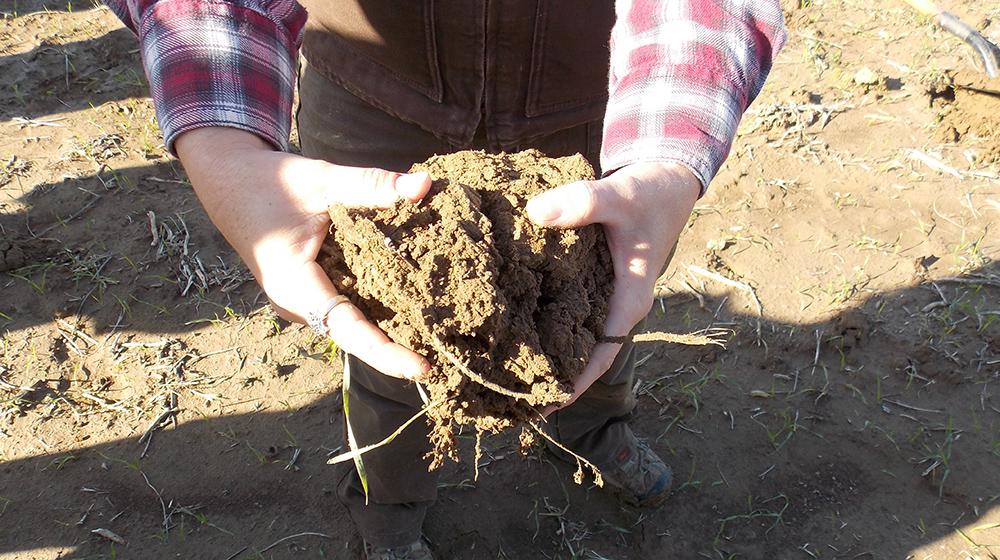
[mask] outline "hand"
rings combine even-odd
[[[276,151],[254,134],[233,128],[209,127],[192,130],[179,136],[176,142],[177,151],[198,196],[211,220],[243,259],[281,316],[301,322],[308,313],[319,311],[337,292],[315,259],[331,224],[326,209],[335,204],[357,207],[391,207],[400,197],[417,203],[431,187],[427,173],[401,174],[375,169],[345,167]],[[332,339],[345,351],[355,355],[378,371],[391,376],[412,379],[418,378],[430,369],[427,360],[408,349],[394,343],[353,305],[346,303],[334,307],[327,319]]]
[[[654,284],[688,219],[700,192],[700,183],[688,169],[678,164],[662,163],[644,163],[625,166],[604,179],[567,184],[538,195],[528,202],[527,211],[530,219],[542,227],[575,228],[594,223],[603,224],[615,271],[614,291],[608,305],[604,336],[625,336],[645,317],[652,305]],[[567,402],[546,408],[543,414],[547,415],[572,403],[610,368],[622,345],[609,343],[599,343],[595,347],[585,368],[575,381],[573,395]]]

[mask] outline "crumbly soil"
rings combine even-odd
[[[0,239],[0,273],[19,269],[36,262],[40,260],[44,260],[48,253],[53,250],[52,244],[41,239],[25,238],[19,238],[12,236],[5,236]]]
[[[939,117],[941,121],[938,137],[945,142],[959,143],[965,141],[981,145],[970,156],[986,164],[1000,162],[1000,140],[995,132],[1000,129],[1000,78],[990,80],[981,73],[965,70],[953,76],[945,76],[944,91],[932,89],[933,105],[940,109]]]
[[[457,457],[454,427],[471,424],[479,432],[495,433],[538,416],[538,410],[569,397],[572,380],[580,373],[602,331],[614,273],[602,228],[597,225],[561,230],[538,227],[529,220],[524,207],[531,197],[553,187],[578,180],[593,179],[593,170],[582,155],[549,159],[535,149],[512,154],[489,154],[478,150],[433,157],[410,170],[428,172],[434,180],[430,192],[418,205],[402,201],[387,210],[331,208],[332,230],[323,247],[320,262],[337,287],[396,342],[427,356],[434,366],[426,384],[430,403],[441,403],[428,411],[435,451],[432,466],[440,466],[443,456]]]
[[[987,157],[1000,140],[1000,98],[971,90],[957,90],[953,101],[927,90],[944,73],[960,84],[978,80],[970,49],[897,1],[786,0],[789,38],[762,93],[745,115],[729,159],[694,212],[646,321],[649,331],[687,332],[713,327],[729,330],[725,349],[639,343],[634,428],[674,468],[676,485],[668,504],[654,513],[621,506],[605,491],[569,483],[572,469],[539,452],[520,460],[516,438],[507,433],[483,438],[478,482],[471,461],[442,466],[438,502],[429,512],[424,530],[442,559],[562,559],[989,560],[1000,555],[1000,163]],[[0,333],[0,560],[108,559],[356,560],[360,555],[357,532],[336,498],[337,478],[327,459],[342,451],[341,373],[334,350],[304,327],[280,320],[201,208],[180,166],[162,147],[134,39],[107,9],[65,0],[0,1],[0,256]],[[939,3],[1000,43],[1000,3],[951,0]],[[147,444],[142,436],[174,396],[178,411]],[[762,311],[748,292],[695,271],[697,266],[753,288]],[[463,458],[472,458],[474,431],[465,427],[456,438]],[[878,79],[866,85],[853,80],[865,66]],[[126,545],[92,532],[109,529]]]

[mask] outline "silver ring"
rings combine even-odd
[[[351,300],[345,295],[337,295],[326,302],[322,311],[318,313],[314,312],[309,312],[306,318],[308,326],[319,336],[323,338],[328,338],[330,330],[326,323],[327,318],[334,308],[343,303],[347,303]]]

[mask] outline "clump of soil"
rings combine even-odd
[[[942,100],[941,125],[938,129],[938,138],[945,142],[964,142],[977,149],[979,162],[985,164],[1000,162],[1000,136],[997,132],[1000,128],[1000,79],[988,80],[979,76],[960,73],[949,79],[951,90],[948,95],[938,95]],[[933,101],[935,92],[930,92]]]
[[[417,205],[405,202],[384,210],[330,208],[332,227],[319,261],[337,288],[346,295],[393,340],[428,357],[434,367],[426,386],[430,403],[444,402],[429,411],[434,468],[447,456],[457,460],[453,430],[456,425],[472,425],[477,431],[494,433],[538,417],[538,410],[569,397],[572,380],[581,372],[603,328],[614,272],[602,228],[596,225],[569,231],[537,227],[523,211],[531,196],[562,184],[593,177],[593,169],[581,155],[550,160],[534,149],[518,153],[492,155],[478,150],[433,157],[410,170],[428,172],[434,180],[429,194]]]
[[[46,258],[47,254],[51,248],[52,243],[39,239],[9,237],[0,233],[0,273],[15,270]]]

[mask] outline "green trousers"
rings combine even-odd
[[[347,166],[376,167],[402,172],[433,155],[465,149],[499,150],[500,146],[491,146],[487,132],[480,130],[471,146],[452,146],[414,125],[403,121],[368,104],[303,64],[300,77],[300,104],[297,121],[303,155]],[[362,485],[352,463],[346,463],[339,475],[338,496],[351,514],[363,539],[375,545],[393,547],[408,544],[419,538],[425,513],[436,499],[438,474],[428,471],[428,462],[424,457],[429,450],[427,425],[417,422],[399,435],[391,444],[367,453],[364,458],[369,488],[369,502],[366,506]],[[635,404],[632,392],[635,358],[633,345],[625,344],[609,371],[571,406],[549,417],[548,431],[564,445],[599,465],[619,455],[627,432],[627,419]],[[383,375],[351,356],[350,421],[359,446],[380,442],[423,407],[413,383]],[[589,122],[539,138],[534,138],[507,150],[536,148],[553,157],[583,153],[597,169],[602,129],[601,122]]]

